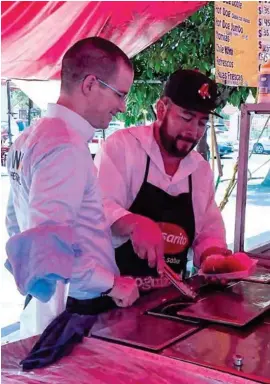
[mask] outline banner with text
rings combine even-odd
[[[266,63],[270,58],[270,1],[259,1],[258,4],[258,46],[259,52],[258,50],[259,60],[259,65]]]
[[[258,76],[259,66],[270,59],[269,51],[270,11],[270,2],[262,1],[225,1],[221,2],[215,2],[215,56],[216,82],[232,86],[247,86],[256,87],[258,83]]]

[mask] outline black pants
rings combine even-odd
[[[81,314],[82,315],[94,315],[111,310],[111,309],[116,308],[116,304],[114,302],[111,297],[105,296],[99,297],[93,299],[81,300],[76,299],[68,296],[66,308],[68,312]],[[27,295],[26,298],[24,308],[25,309],[33,297],[31,295]]]

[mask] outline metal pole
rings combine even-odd
[[[30,126],[31,122],[31,110],[33,107],[33,102],[29,97],[28,106],[28,126]]]
[[[247,109],[247,105],[243,104],[241,108],[241,112],[240,135],[241,139],[239,145],[238,173],[237,186],[236,209],[235,224],[234,252],[240,252],[244,251],[245,220],[246,215],[247,183],[248,158],[249,152],[250,125],[250,114]]]
[[[7,80],[7,96],[8,110],[7,115],[8,113],[8,130],[9,146],[13,145],[12,144],[12,140],[11,125],[11,118],[12,114],[11,107],[11,102],[10,85],[10,81],[12,80]]]
[[[222,177],[223,175],[223,171],[222,167],[221,160],[218,148],[217,138],[215,129],[213,129],[213,136],[215,152],[216,156],[218,172],[219,177]]]
[[[249,155],[250,124],[251,112],[262,114],[269,114],[270,111],[269,104],[265,103],[261,103],[257,104],[246,104],[242,105],[241,110],[240,132],[239,155],[237,187],[236,206],[235,227],[234,252],[245,251],[244,245],[245,235],[246,204],[247,198],[248,165]],[[264,250],[269,249],[269,243],[264,245]]]
[[[215,130],[214,123],[213,115],[211,113],[210,117],[211,131],[211,145],[212,161],[212,168],[213,176],[215,173],[215,150],[214,133],[215,133],[214,130]]]

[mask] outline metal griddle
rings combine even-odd
[[[268,284],[270,283],[270,270],[262,266],[257,266],[256,270],[251,276],[244,278],[242,280],[255,282],[261,283]]]
[[[158,351],[188,335],[196,331],[199,328],[189,323],[183,323],[166,320],[143,315],[142,315],[121,321],[109,327],[104,328],[100,330],[92,332],[91,336],[107,340],[123,343],[123,344],[135,346],[154,351]]]
[[[246,327],[242,328],[229,327],[224,325],[212,324],[169,347],[163,350],[162,354],[168,357],[174,358],[186,361],[246,378],[255,382],[270,383],[270,322],[266,320],[270,318],[267,314],[256,320]],[[234,364],[234,356],[239,354],[242,358],[242,365],[239,367]]]
[[[230,285],[222,290],[213,292],[207,292],[195,303],[180,303],[173,308],[164,311],[164,307],[171,303],[166,303],[147,311],[148,314],[170,318],[177,318],[180,320],[184,318],[191,319],[195,319],[241,327],[247,324],[270,308],[270,290],[268,285],[251,282],[242,281]]]

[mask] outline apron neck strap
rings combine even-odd
[[[192,178],[191,173],[188,177],[189,191],[190,194],[192,194]]]
[[[145,170],[144,181],[143,181],[144,183],[147,182],[148,176],[150,165],[150,158],[148,154],[147,157],[146,166]]]

